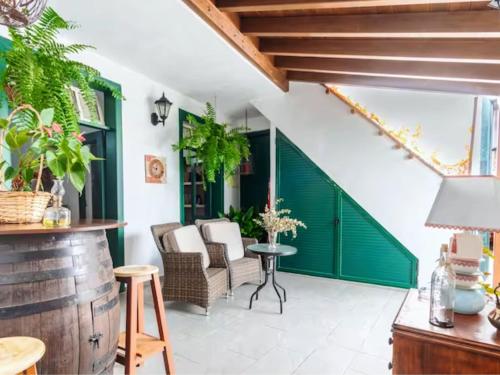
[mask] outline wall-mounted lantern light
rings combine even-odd
[[[169,113],[172,103],[166,98],[164,93],[163,93],[161,98],[155,101],[154,103],[156,107],[156,112],[152,113],[151,116],[151,123],[155,126],[162,122],[163,127],[165,125],[165,121],[168,117]]]

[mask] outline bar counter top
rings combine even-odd
[[[62,233],[81,232],[99,230],[115,229],[126,226],[127,223],[115,220],[101,219],[93,219],[89,220],[82,220],[72,224],[68,227],[61,227],[47,228],[42,225],[42,223],[28,224],[0,224],[0,236],[5,235],[17,235],[57,233]]]

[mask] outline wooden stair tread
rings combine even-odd
[[[143,333],[137,333],[136,346],[136,357],[140,357],[142,361],[148,357],[153,355],[164,350],[167,345],[166,342],[156,337]],[[126,332],[121,332],[119,338],[118,349],[125,351],[126,336]],[[118,352],[116,356],[124,356],[123,353]]]

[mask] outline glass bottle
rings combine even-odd
[[[454,324],[455,283],[456,275],[450,263],[448,255],[448,245],[442,245],[438,268],[433,272],[431,282],[430,307],[430,315],[429,322],[436,326],[444,328],[452,328]]]
[[[69,209],[62,206],[63,199],[65,191],[62,179],[55,179],[51,190],[52,198],[52,206],[47,208],[45,211],[43,221],[43,225],[50,228],[57,227],[66,227],[70,226],[71,222],[71,213]]]

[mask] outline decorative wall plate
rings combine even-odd
[[[166,159],[165,157],[150,155],[145,155],[145,179],[146,183],[157,183],[162,184],[166,183],[166,176],[167,172]]]

